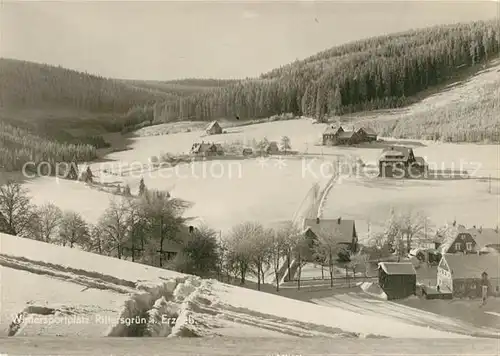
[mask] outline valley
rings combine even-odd
[[[0,60],[0,354],[193,354],[244,355],[371,354],[492,355],[498,352],[500,284],[498,264],[500,212],[500,34],[496,3],[460,4],[396,2],[390,4],[226,4],[227,13],[198,3],[190,16],[171,15],[188,4],[159,5],[155,13],[131,3],[111,9],[104,2],[70,11],[70,5],[4,6],[33,27],[6,36],[7,53],[20,53]],[[63,67],[59,63],[81,64],[81,58],[95,74]],[[183,73],[209,73],[203,67],[228,76],[193,78]],[[52,34],[38,23],[38,17],[54,27]],[[14,28],[13,16],[6,16],[5,28]],[[267,70],[234,77],[265,65]],[[60,50],[46,44],[58,38]]]

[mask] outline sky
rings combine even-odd
[[[231,2],[213,1],[154,1],[150,2],[102,1],[0,1],[0,56],[57,65],[104,76],[126,79],[165,80],[184,78],[237,78],[254,77],[264,72],[339,44],[367,37],[437,24],[493,18],[497,12],[498,5],[491,1],[451,2],[405,1],[380,2],[373,0],[361,2],[320,1],[235,1]]]

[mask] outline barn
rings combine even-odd
[[[218,122],[219,121],[212,121],[206,128],[206,132],[209,136],[210,135],[222,134],[223,131],[222,128]]]
[[[386,262],[380,262],[378,266],[379,285],[388,297],[388,300],[400,299],[408,297],[412,295],[416,295],[416,272],[412,264],[412,263]]]
[[[361,127],[357,132],[363,137],[364,137],[366,142],[370,142],[377,141],[378,137],[377,133],[372,129],[370,128],[365,127]]]

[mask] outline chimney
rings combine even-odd
[[[316,219],[316,224],[319,224],[320,223],[320,219],[318,216]]]
[[[340,216],[337,220],[337,222],[340,226],[341,221],[341,217]]]
[[[456,220],[454,220],[452,224],[452,226],[456,226]],[[475,229],[475,226],[474,227]]]
[[[482,227],[481,225],[478,231],[480,232],[478,233],[482,233]]]
[[[473,225],[473,228],[476,229],[476,225]]]

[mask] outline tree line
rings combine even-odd
[[[498,56],[500,49],[500,32],[496,21],[480,21],[471,23],[441,26],[376,37],[351,43],[328,50],[301,61],[297,61],[262,75],[258,78],[243,80],[220,88],[186,97],[158,102],[154,106],[155,121],[188,120],[213,120],[221,117],[260,118],[287,112],[320,118],[365,110],[400,107],[411,102],[413,96],[429,88],[445,83],[458,74]]]
[[[56,163],[63,162],[83,162],[92,160],[97,157],[96,150],[94,146],[86,144],[66,144],[52,141],[30,133],[26,130],[12,126],[0,121],[0,168],[9,171],[18,171],[22,169],[25,164],[29,162],[33,163],[32,167],[35,167],[42,163],[46,162],[54,167]],[[42,169],[49,170],[47,164],[44,169],[41,165]],[[45,172],[40,173],[45,174]]]
[[[0,104],[5,108],[16,108],[20,109],[33,108],[41,109],[46,108],[68,108],[77,109],[89,112],[110,113],[125,113],[135,105],[142,105],[166,98],[167,94],[157,91],[144,89],[128,85],[120,81],[64,68],[60,66],[55,66],[11,59],[0,58]]]
[[[191,203],[171,196],[168,192],[149,190],[141,179],[137,194],[133,195],[127,185],[121,197],[114,197],[96,224],[90,224],[78,213],[68,210],[63,211],[51,203],[38,206],[31,203],[31,198],[21,184],[11,181],[0,187],[0,232],[104,255],[209,278],[216,278],[225,282],[237,282],[245,286],[250,276],[256,277],[258,290],[271,273],[274,277],[276,290],[279,290],[279,282],[284,278],[296,278],[297,288],[301,288],[302,268],[306,263],[313,262],[324,267],[329,274],[332,288],[336,266],[341,266],[354,272],[376,258],[387,258],[392,252],[402,257],[406,255],[412,243],[423,234],[424,224],[420,214],[393,214],[384,232],[378,235],[366,246],[353,253],[337,243],[338,230],[320,231],[315,240],[309,237],[300,228],[289,220],[279,227],[268,228],[257,222],[251,221],[239,223],[223,236],[209,226],[192,227],[183,215]],[[172,245],[177,254],[171,257]]]

